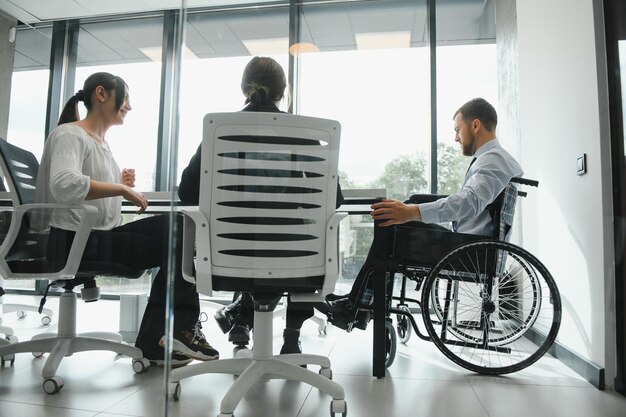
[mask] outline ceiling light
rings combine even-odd
[[[293,56],[296,56],[303,53],[315,52],[319,52],[320,48],[314,44],[312,43],[295,43],[289,47],[289,54]]]
[[[357,47],[358,50],[367,49],[382,49],[405,48],[410,47],[411,34],[410,31],[399,31],[395,32],[379,32],[357,33],[355,35]]]
[[[162,62],[162,47],[158,47],[152,47],[138,48],[141,52],[152,60],[156,62]],[[184,50],[183,59],[199,59],[197,55],[186,46],[184,46]]]
[[[268,38],[266,39],[260,39],[242,40],[242,42],[252,56],[258,56],[282,54],[287,53],[289,46],[288,38]]]

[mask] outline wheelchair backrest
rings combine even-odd
[[[509,182],[505,188],[496,199],[493,203],[488,206],[494,225],[494,235],[493,237],[500,241],[508,242],[510,239],[518,193],[517,187],[513,182]]]

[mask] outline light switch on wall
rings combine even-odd
[[[583,155],[577,158],[577,175],[579,176],[583,175],[587,172],[586,161],[586,154],[583,154]]]

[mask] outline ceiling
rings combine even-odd
[[[80,24],[77,65],[87,65],[144,62],[159,56],[163,35],[163,18],[153,13],[149,17],[112,21],[111,15],[133,14],[170,8],[179,2],[172,0],[0,0],[0,10],[32,26],[21,26],[16,40],[15,70],[25,70],[48,67],[50,60],[51,21],[70,18],[103,17],[102,22],[86,22]],[[345,2],[341,4],[302,6],[300,41],[314,44],[322,51],[360,49],[365,35],[378,38],[379,42],[406,42],[395,47],[424,46],[428,44],[428,31],[425,1],[397,1],[386,0],[369,2]],[[284,7],[187,14],[186,46],[193,57],[208,58],[259,54],[251,48],[279,45],[286,51],[289,31],[289,9]],[[495,41],[495,23],[492,0],[437,0],[437,44],[483,43]],[[232,0],[228,1],[188,0],[187,7],[238,5],[249,4],[253,1]]]
[[[176,9],[181,7],[182,0],[57,0],[0,0],[0,10],[22,22],[31,24],[49,21],[82,18],[86,18],[148,12],[158,10]],[[267,3],[274,0],[186,0],[186,8],[241,5],[256,3]]]

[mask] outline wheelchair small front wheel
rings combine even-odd
[[[385,342],[386,344],[386,348],[385,367],[388,368],[392,365],[394,361],[396,356],[397,346],[397,336],[391,319],[387,319],[385,323],[386,331],[385,330],[386,338]]]
[[[428,334],[437,347],[451,360],[464,368],[483,374],[505,374],[523,369],[535,362],[545,354],[555,340],[561,322],[561,304],[559,292],[550,273],[538,259],[522,248],[505,242],[485,241],[467,244],[455,249],[439,261],[424,283],[422,294],[422,314]]]
[[[409,318],[404,314],[396,314],[396,325],[397,335],[401,343],[406,344],[410,338],[412,333],[412,324]],[[407,314],[411,314],[408,306],[404,305],[400,305],[396,308],[403,311]]]

